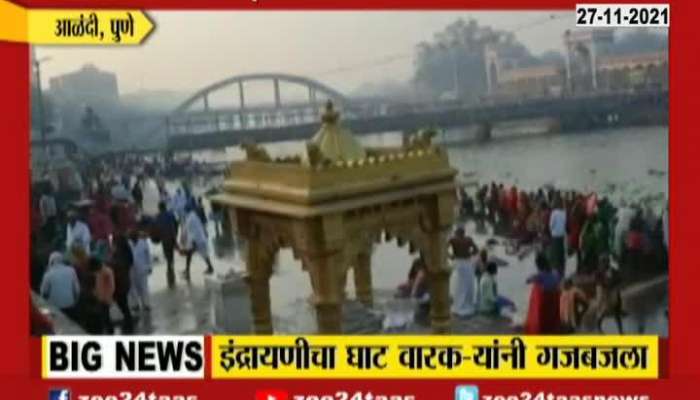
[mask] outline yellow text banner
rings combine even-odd
[[[548,378],[633,379],[658,377],[658,338],[654,336],[398,336],[213,336],[211,343],[211,359],[212,377],[216,379],[287,378],[526,378]]]
[[[0,40],[28,42],[33,44],[48,45],[136,45],[142,43],[154,29],[154,24],[144,12],[135,9],[123,10],[59,9],[25,9],[4,0],[0,0]]]

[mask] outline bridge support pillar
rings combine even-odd
[[[280,90],[279,79],[274,79],[273,81],[274,85],[275,105],[275,107],[279,109],[281,106],[281,101]]]
[[[245,107],[245,100],[243,82],[241,81],[238,82],[239,95],[240,109],[244,109]]]
[[[313,110],[312,115],[314,116],[318,116],[319,114],[319,110],[317,100],[316,90],[314,88],[310,87],[309,88],[309,100]]]
[[[560,119],[556,118],[552,118],[546,122],[547,132],[551,134],[560,133],[562,129],[562,124]]]
[[[486,142],[492,140],[492,126],[490,122],[484,122],[477,125],[476,138],[479,142]]]
[[[590,48],[590,64],[592,83],[592,87],[595,92],[598,88],[598,79],[597,74],[598,70],[597,61],[597,51],[595,41],[591,41]]]
[[[405,148],[406,147],[408,146],[411,135],[411,132],[408,130],[404,130],[402,133],[402,144]]]

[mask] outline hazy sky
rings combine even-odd
[[[516,30],[516,35],[535,55],[551,49],[561,50],[563,31],[574,27],[574,13],[530,12],[310,12],[151,12],[151,16],[156,22],[156,30],[143,46],[129,48],[101,47],[41,47],[37,49],[37,57],[51,56],[51,60],[41,65],[44,79],[74,70],[89,62],[100,68],[118,73],[119,92],[123,94],[143,89],[166,89],[191,91],[232,75],[255,72],[283,72],[313,77],[341,91],[349,91],[364,83],[389,79],[404,80],[412,77],[414,46],[420,41],[432,39],[433,34],[458,18],[476,18],[480,24],[508,30]],[[543,23],[552,13],[558,17]]]

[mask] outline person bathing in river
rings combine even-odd
[[[496,215],[498,211],[499,207],[499,193],[498,188],[495,182],[491,182],[490,187],[488,194],[488,200],[487,207],[488,211],[487,215],[487,219],[493,224],[496,220]]]
[[[421,256],[420,256],[414,260],[409,271],[408,276],[406,281],[397,287],[397,291],[394,297],[401,298],[410,298],[413,290],[414,285],[419,272],[424,266],[425,264]]]
[[[514,311],[516,308],[514,302],[498,294],[497,283],[496,278],[498,267],[495,262],[489,262],[486,267],[486,271],[482,276],[479,282],[479,290],[478,313],[490,316],[499,316],[504,308],[508,308]]]
[[[420,305],[424,308],[424,312],[427,305],[429,308],[430,298],[428,285],[427,266],[422,255],[418,259],[415,277],[410,293],[410,297],[416,299]]]
[[[475,215],[475,208],[474,201],[471,196],[462,189],[461,196],[460,201],[461,199],[461,212],[463,217],[468,218],[473,218]]]
[[[509,250],[515,253],[519,253],[521,246],[531,244],[537,236],[536,223],[532,218],[536,218],[535,213],[530,206],[528,196],[525,192],[521,192],[518,196],[518,206],[513,220],[512,229],[512,237],[513,249]]]
[[[475,312],[474,305],[475,298],[474,293],[475,286],[473,256],[477,254],[478,249],[471,237],[465,235],[465,230],[461,227],[456,230],[455,234],[449,241],[449,245],[452,251],[452,256],[454,260],[452,295],[452,305],[451,309],[452,313],[460,317],[464,317],[472,315]]]
[[[484,184],[478,190],[476,194],[476,200],[481,219],[485,219],[488,213],[487,210],[487,205],[488,185]]]
[[[490,260],[489,256],[488,251],[486,247],[482,247],[479,252],[474,262],[475,288],[476,286],[475,299],[475,303],[479,304],[478,303],[480,298],[479,287],[480,280],[486,270],[487,265]]]
[[[607,253],[609,249],[608,243],[609,235],[604,223],[596,211],[587,218],[582,230],[580,242],[582,257],[582,267],[579,272],[588,273],[595,272],[598,265],[598,261],[600,256]]]
[[[498,220],[494,226],[494,233],[500,235],[508,231],[510,227],[509,200],[508,190],[504,186],[501,182],[498,187],[498,201],[497,212]]]
[[[507,207],[509,216],[511,221],[516,219],[517,217],[519,205],[519,193],[517,188],[514,184],[507,193]]]
[[[460,227],[455,230],[454,236],[450,239],[448,243],[451,248],[453,253],[453,257],[457,259],[467,259],[478,253],[479,249],[478,248],[471,237],[466,235],[463,227]]]

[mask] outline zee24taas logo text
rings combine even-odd
[[[138,392],[124,391],[118,393],[106,394],[79,394],[75,396],[71,397],[71,391],[67,389],[51,389],[49,392],[49,400],[198,400],[198,396],[194,395],[174,394],[176,395],[166,394],[160,394],[153,392],[142,391]]]

